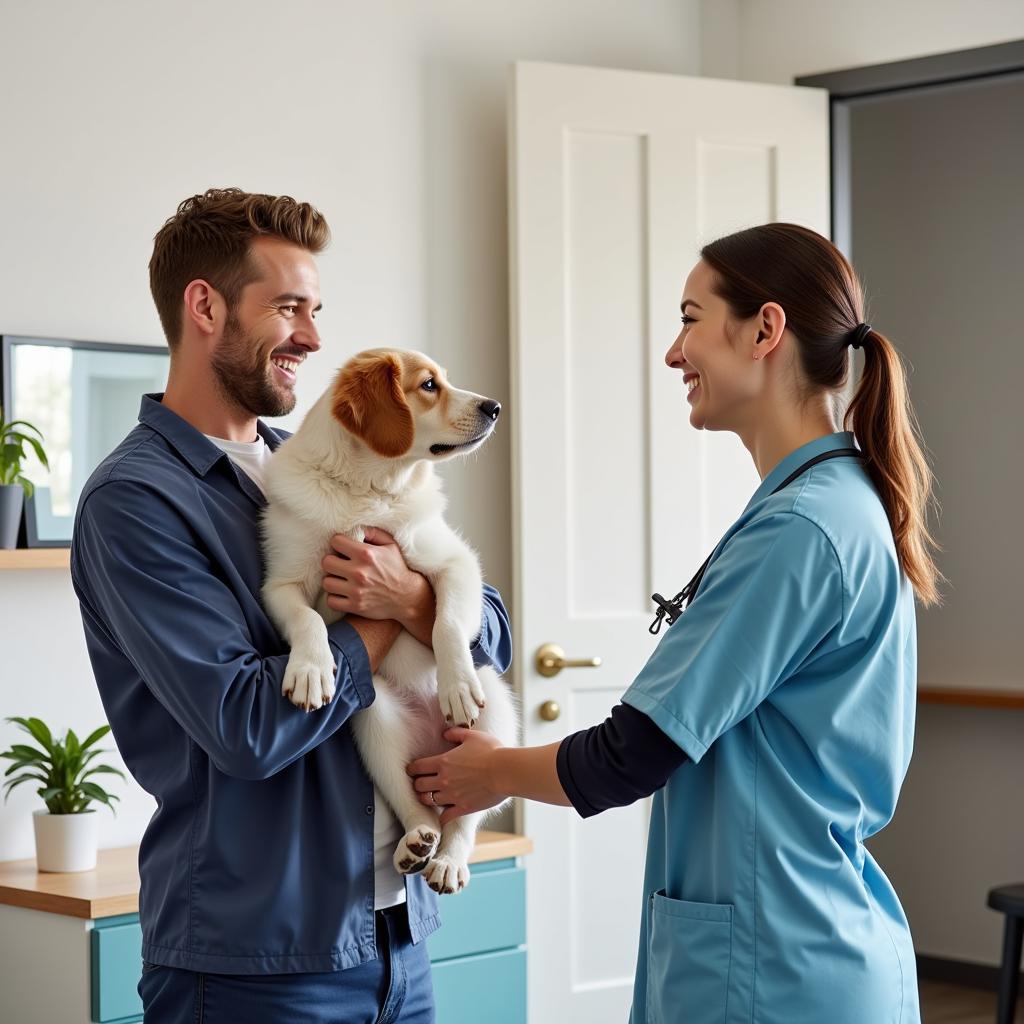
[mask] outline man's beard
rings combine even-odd
[[[274,385],[272,365],[266,358],[258,338],[253,334],[242,329],[240,322],[231,314],[227,319],[222,339],[212,357],[212,366],[218,387],[228,400],[255,416],[277,417],[291,412],[297,402],[294,390]]]

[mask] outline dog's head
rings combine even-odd
[[[363,352],[351,359],[339,372],[334,385],[332,413],[341,425],[379,455],[389,458],[427,459],[437,461],[467,453],[479,447],[492,433],[501,408],[498,402],[474,393],[454,388],[447,381],[445,371],[422,353],[402,350],[376,349]]]

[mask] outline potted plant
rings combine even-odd
[[[33,485],[22,473],[21,463],[26,456],[25,445],[31,446],[44,467],[49,468],[47,458],[41,443],[42,435],[38,428],[23,420],[6,421],[0,406],[0,549],[16,548],[24,496],[33,494]],[[33,431],[39,438],[31,436],[26,430]]]
[[[81,742],[70,728],[62,741],[53,737],[49,728],[38,718],[11,717],[6,720],[15,723],[39,744],[39,748],[25,744],[14,744],[0,756],[14,762],[5,772],[5,776],[15,776],[5,783],[4,801],[14,788],[25,782],[36,781],[42,784],[37,791],[47,808],[33,813],[38,871],[62,872],[85,871],[95,867],[97,856],[97,814],[88,806],[95,801],[114,809],[113,803],[118,797],[108,793],[90,778],[100,774],[115,774],[125,779],[124,772],[108,765],[91,763],[106,750],[89,749],[111,730],[109,724],[99,727]]]

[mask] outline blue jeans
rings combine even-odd
[[[413,945],[409,931],[405,904],[376,913],[377,959],[338,972],[261,975],[227,975],[199,973],[145,963],[138,990],[143,1002],[145,1024],[347,1024],[435,1024],[434,1001],[429,959],[425,943]]]

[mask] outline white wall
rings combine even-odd
[[[1024,37],[1024,4],[1016,0],[843,0],[701,0],[701,75],[788,84],[801,75],[882,63],[995,44]]]
[[[139,4],[132,1],[48,2],[5,2],[0,32],[0,193],[4,197],[0,243],[0,332],[159,344],[162,339],[148,291],[147,266],[153,234],[182,198],[217,184],[290,195],[318,204],[333,227],[334,243],[321,258],[324,350],[299,375],[300,411],[307,409],[345,355],[364,347],[390,343],[427,350],[448,367],[455,381],[508,402],[505,81],[511,60],[534,59],[691,74],[697,71],[697,0],[516,0],[422,0],[243,2]],[[0,615],[5,643],[0,672],[0,715],[38,715],[60,730],[72,726],[81,736],[103,720],[66,571],[0,573]],[[509,592],[511,576],[509,430],[507,423],[472,464],[449,473],[453,517],[481,551],[490,581]],[[33,856],[30,811],[39,801],[25,785],[0,810],[0,860]],[[152,803],[137,787],[114,784],[124,801],[115,820],[104,809],[101,844],[114,847],[139,840]],[[0,721],[0,748],[22,735]]]
[[[1024,712],[924,706],[920,709],[914,757],[895,819],[871,846],[896,886],[909,917],[918,951],[932,956],[991,964],[1000,962],[1002,917],[984,907],[989,887],[1024,879],[1024,813],[1020,785],[1024,772]],[[855,0],[703,0],[701,74],[775,83],[790,83],[798,76],[994,44],[1024,37],[1024,5],[1018,0]]]

